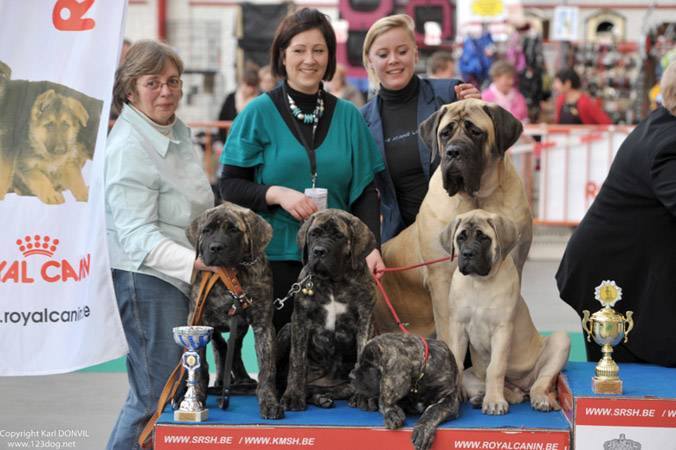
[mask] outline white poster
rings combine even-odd
[[[68,372],[123,356],[127,349],[113,290],[106,243],[103,191],[103,161],[114,74],[121,44],[127,5],[127,0],[14,0],[0,2],[0,336],[4,349],[0,364],[0,375],[38,375]]]
[[[579,8],[577,7],[559,6],[555,8],[554,15],[554,24],[553,39],[559,41],[572,41],[578,39],[579,29]]]

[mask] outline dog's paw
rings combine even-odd
[[[531,396],[530,400],[532,408],[538,411],[544,412],[548,412],[554,410],[558,411],[560,408],[559,404],[549,396],[545,394],[539,394],[533,395],[531,392]]]
[[[470,401],[470,396],[468,392],[462,387],[458,390],[458,399],[460,403],[467,402],[465,401]]]
[[[65,197],[59,192],[53,190],[51,191],[38,194],[37,196],[43,203],[48,204],[61,204],[65,203]]]
[[[310,403],[316,406],[327,409],[332,407],[335,401],[330,396],[325,394],[316,393],[311,396]]]
[[[384,419],[384,426],[389,430],[400,428],[403,424],[406,417],[404,412],[399,406],[395,406],[383,413]]]
[[[485,398],[482,407],[482,413],[489,415],[502,415],[506,414],[509,410],[509,405],[506,400],[496,401],[488,401],[487,402]]]
[[[373,412],[378,411],[378,397],[369,397],[364,395],[360,393],[356,393],[348,399],[348,406],[355,408],[358,408],[364,411],[368,411]]]
[[[259,406],[260,415],[262,419],[272,420],[276,420],[283,419],[285,415],[284,409],[280,404],[274,403],[260,403]]]
[[[418,423],[413,427],[413,431],[411,437],[411,441],[415,450],[428,450],[432,445],[434,441],[436,430],[436,428],[423,425],[421,425]]]
[[[482,408],[485,395],[486,394],[482,391],[470,397],[468,393],[464,394],[467,396],[467,401],[469,401],[473,408],[476,409]]]
[[[289,411],[302,411],[306,409],[306,405],[305,396],[301,393],[296,393],[294,392],[290,393],[287,391],[282,397],[280,402],[284,410]]]
[[[76,201],[83,202],[87,202],[88,200],[88,191],[86,188],[82,190],[71,190],[72,193],[76,200]]]

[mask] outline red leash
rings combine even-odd
[[[389,272],[399,271],[403,271],[411,269],[420,267],[425,265],[429,265],[448,260],[452,257],[449,256],[435,260],[425,262],[414,265],[404,267],[392,268],[379,269],[375,269],[374,273]],[[382,291],[382,286],[381,289]]]
[[[401,321],[391,303],[380,281],[376,275],[379,273],[401,271],[409,270],[415,268],[440,262],[446,261],[451,259],[451,255],[440,259],[425,262],[414,265],[403,267],[379,269],[375,269],[372,275],[376,282],[383,296],[383,297],[395,320],[400,329],[405,333],[410,334]],[[426,366],[429,354],[429,347],[426,339],[420,336],[416,336],[421,340],[424,346],[425,355],[424,358],[424,363]],[[423,374],[422,372],[419,378],[422,378]]]

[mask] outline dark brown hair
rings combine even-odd
[[[295,13],[284,18],[276,30],[271,49],[271,53],[270,66],[272,75],[278,78],[287,78],[286,66],[283,63],[283,54],[292,38],[302,32],[316,28],[321,32],[327,44],[329,56],[326,71],[322,79],[325,81],[331,80],[335,72],[336,66],[336,36],[327,16],[316,9],[304,8]]]

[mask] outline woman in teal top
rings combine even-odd
[[[271,68],[274,75],[284,79],[280,86],[253,100],[236,118],[231,128],[221,159],[224,166],[220,187],[223,199],[251,208],[265,218],[273,226],[274,236],[266,251],[272,264],[275,298],[284,297],[302,269],[300,249],[296,246],[296,235],[303,221],[317,210],[316,204],[304,193],[306,188],[316,187],[328,189],[328,207],[349,211],[366,223],[379,241],[379,198],[373,181],[375,173],[384,169],[384,164],[370,132],[355,106],[324,91],[322,81],[332,79],[336,65],[336,38],[328,19],[315,9],[303,9],[283,20],[276,32],[271,51]],[[279,328],[290,319],[292,307],[288,301],[284,308],[276,313],[275,326]],[[378,249],[366,258],[371,269],[384,266]]]

